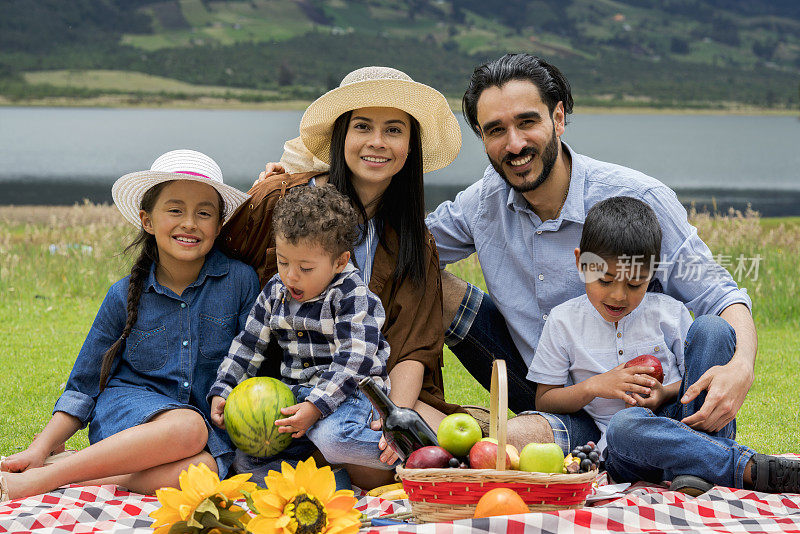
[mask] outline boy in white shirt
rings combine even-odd
[[[735,442],[735,420],[713,433],[697,431],[681,422],[699,410],[706,394],[685,403],[680,402],[688,387],[713,365],[724,365],[733,357],[736,336],[731,326],[718,316],[700,316],[695,323],[711,321],[716,335],[693,342],[692,318],[683,303],[663,294],[646,292],[652,275],[657,268],[661,245],[661,231],[654,211],[644,203],[631,197],[612,197],[596,204],[587,214],[579,248],[575,250],[577,268],[585,280],[586,294],[553,308],[546,323],[527,378],[537,383],[536,404],[540,411],[565,414],[584,410],[592,417],[600,432],[598,447],[603,454],[609,475],[616,481],[673,481],[672,488],[699,495],[714,484],[767,492],[800,492],[800,461],[759,454]],[[657,357],[664,371],[663,384],[647,374],[655,369],[640,365],[624,368],[627,362],[645,353]]]

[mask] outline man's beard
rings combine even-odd
[[[497,172],[506,182],[511,187],[517,192],[522,193],[533,191],[544,183],[549,177],[558,157],[558,145],[559,141],[557,137],[553,126],[552,136],[540,157],[542,161],[543,168],[538,177],[533,182],[524,182],[519,185],[514,185],[508,178],[504,172],[502,166],[491,158],[489,158],[492,165]],[[510,154],[505,157],[503,162],[508,163],[512,160],[529,155],[538,155],[536,150],[532,147],[527,147],[518,154]]]

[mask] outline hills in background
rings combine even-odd
[[[312,99],[334,86],[352,69],[369,64],[390,65],[458,99],[474,66],[507,52],[525,51],[544,57],[559,67],[570,79],[577,104],[673,107],[729,107],[739,105],[797,109],[800,77],[800,3],[795,0],[509,0],[205,0],[0,0],[0,94],[11,100],[62,96],[78,98],[113,95],[147,98],[196,99],[205,96],[228,97],[246,101]]]

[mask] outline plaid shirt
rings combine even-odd
[[[352,264],[348,264],[319,296],[302,303],[294,314],[290,310],[291,295],[277,274],[271,278],[259,296],[245,324],[245,328],[233,341],[228,354],[219,367],[217,378],[208,395],[227,398],[232,388],[245,379],[256,375],[263,361],[271,336],[275,336],[284,353],[281,370],[283,380],[297,396],[300,386],[309,386],[313,388],[306,400],[314,404],[324,417],[328,416],[349,396],[354,394],[359,381],[369,375],[388,393],[389,383],[386,364],[389,356],[389,347],[381,332],[386,315],[379,299],[369,290]]]

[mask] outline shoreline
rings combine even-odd
[[[175,99],[161,98],[156,96],[144,98],[132,95],[106,95],[81,99],[65,97],[54,97],[13,101],[0,95],[0,108],[24,107],[103,108],[130,109],[186,109],[209,110],[257,110],[304,111],[312,100],[296,100],[253,102],[217,97],[199,97],[195,99]],[[800,119],[800,109],[779,109],[740,105],[734,105],[724,108],[673,107],[660,107],[622,104],[605,106],[593,105],[576,105],[574,114],[704,115],[775,116],[796,116]],[[460,100],[448,98],[448,103],[455,114],[461,111]]]

